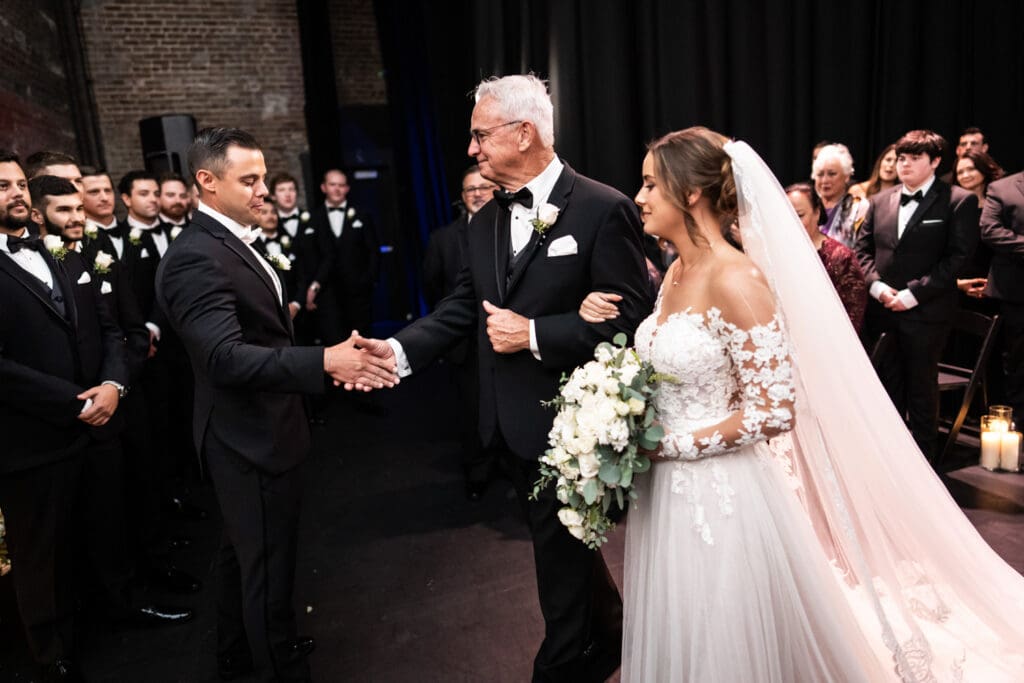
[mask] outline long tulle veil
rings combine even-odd
[[[861,625],[891,653],[893,669],[902,681],[967,680],[983,671],[1007,680],[1024,680],[1024,579],[984,542],[929,466],[881,386],[821,262],[778,181],[757,153],[744,142],[727,142],[739,198],[739,220],[744,249],[767,277],[791,341],[797,391],[797,417],[794,430],[772,444],[772,448],[792,469],[800,495],[824,551],[842,577],[846,589],[862,606]]]

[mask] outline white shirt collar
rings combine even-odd
[[[159,225],[159,219],[156,219],[150,224],[143,223],[143,222],[136,219],[129,215],[127,218],[128,223],[130,228],[138,228],[144,230],[151,230]]]
[[[533,207],[536,208],[548,201],[549,197],[554,185],[557,181],[562,172],[564,165],[556,155],[542,172],[525,185],[531,192],[533,199]]]
[[[0,233],[0,249],[6,253],[10,254],[8,247],[7,241],[9,236],[7,233]],[[27,228],[23,228],[20,234],[16,235],[9,235],[23,239],[28,237],[28,233]]]
[[[108,231],[113,230],[117,227],[118,223],[116,216],[113,216],[110,223],[106,225],[100,223],[90,218],[87,218],[87,224],[90,224],[100,229],[106,230]]]
[[[180,223],[175,221],[161,212],[158,216],[158,220],[159,220],[172,226],[179,227],[184,227],[187,222],[187,217],[183,217]]]
[[[279,213],[279,218],[282,220],[286,220],[294,217],[298,217],[300,212],[298,206],[295,206],[290,212],[286,213]]]
[[[922,198],[927,194],[934,183],[936,178],[934,174],[914,192],[920,191]],[[906,194],[913,194],[906,187],[901,185],[901,193]]]
[[[328,209],[333,208],[339,208],[346,209],[347,207],[347,198],[346,200],[336,207],[333,207],[332,205],[325,201],[325,205]]]
[[[215,219],[241,240],[251,232],[249,226],[243,225],[221,213],[215,210],[200,200],[198,210]]]

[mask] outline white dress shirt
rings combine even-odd
[[[130,229],[137,228],[150,233],[158,252],[158,256],[162,257],[166,252],[169,245],[167,237],[162,230],[156,230],[160,225],[159,219],[154,220],[153,224],[146,224],[137,220],[131,216],[128,216],[127,221]]]
[[[292,211],[287,214],[279,214],[279,224],[291,238],[295,238],[298,229],[300,212],[297,206]]]
[[[328,217],[331,229],[336,239],[340,237],[344,228],[346,215],[348,210],[347,201],[340,204],[341,211],[336,210],[332,211],[332,206],[326,203]]]
[[[21,268],[51,289],[53,288],[53,276],[47,263],[40,253],[31,249],[23,248],[12,254],[9,250],[7,241],[9,236],[5,233],[0,233],[0,250],[6,254]],[[27,229],[23,229],[21,233],[15,237],[25,238],[29,236]]]
[[[124,239],[118,234],[116,230],[118,224],[116,216],[109,225],[103,225],[91,219],[87,219],[87,229],[92,229],[93,227],[98,231],[104,231],[111,240],[115,250],[115,255],[119,261],[122,258],[124,249]]]
[[[200,200],[198,210],[215,219],[223,225],[233,234],[238,237],[253,254],[269,276],[275,288],[278,303],[283,305],[283,292],[281,283],[273,268],[262,255],[251,246],[260,231],[255,231],[249,227],[241,224],[208,206]]]

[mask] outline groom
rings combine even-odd
[[[561,505],[549,488],[536,500],[528,499],[539,476],[537,459],[545,450],[554,414],[540,404],[557,396],[560,376],[591,359],[595,346],[621,332],[631,333],[652,308],[641,242],[642,229],[634,205],[621,193],[576,173],[555,155],[552,104],[544,82],[533,76],[516,75],[482,82],[476,89],[468,154],[478,162],[481,175],[504,188],[474,216],[468,235],[467,258],[454,292],[439,303],[435,311],[389,339],[402,376],[421,369],[466,336],[477,335],[480,369],[480,433],[483,443],[495,449],[512,478],[532,536],[541,610],[545,619],[545,637],[534,662],[533,681],[603,681],[618,667],[621,647],[621,601],[602,558],[568,533],[556,517]],[[619,318],[600,324],[586,324],[576,312],[582,300],[592,290],[613,291],[623,296]],[[384,343],[358,339],[378,352],[388,348]]]

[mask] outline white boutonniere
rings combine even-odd
[[[283,271],[287,271],[291,269],[291,262],[281,253],[273,254],[268,253],[266,256],[266,260],[277,269]]]
[[[289,249],[291,245],[291,238],[287,235],[282,235],[280,242],[281,246],[286,249]]]
[[[97,225],[91,222],[87,222],[84,231],[84,235],[90,239],[95,239],[98,237],[98,233],[99,229]]]
[[[175,226],[170,232],[170,240],[172,241],[176,239],[181,233],[183,229],[179,226]]]
[[[548,231],[557,220],[560,211],[559,207],[549,203],[544,203],[537,208],[536,216],[530,222],[537,233],[542,235]]]
[[[354,217],[356,212],[354,208],[349,208],[346,213],[346,217],[348,218],[352,218]]]
[[[97,252],[94,262],[93,267],[94,272],[98,274],[108,274],[113,263],[113,256],[101,250]]]
[[[142,230],[136,227],[131,230],[129,234],[129,240],[131,244],[137,246],[141,245],[142,239]]]
[[[309,221],[310,219],[310,215],[308,211],[304,211],[300,214],[299,218],[301,222],[305,223]]]
[[[62,261],[68,252],[67,248],[64,245],[61,236],[48,234],[43,237],[43,245],[57,261]]]

